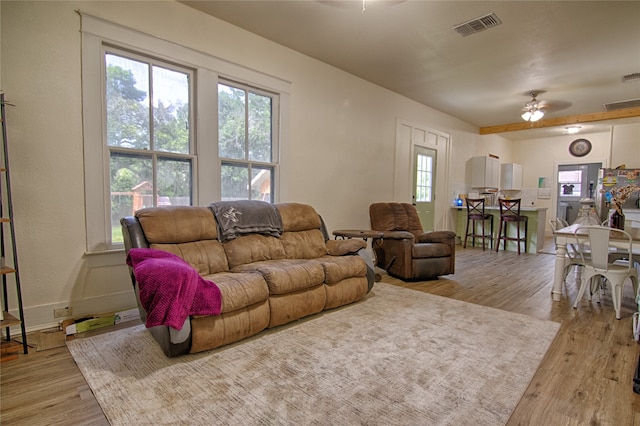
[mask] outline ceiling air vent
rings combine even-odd
[[[604,104],[604,107],[606,111],[611,111],[628,108],[640,107],[640,99],[634,99],[630,100],[615,102]]]
[[[477,33],[483,31],[487,29],[501,24],[503,22],[493,13],[492,13],[479,17],[458,25],[454,26],[453,29],[461,35],[465,37],[469,35]]]
[[[627,82],[636,80],[640,79],[640,72],[636,72],[631,74],[625,75],[621,78],[623,82]]]

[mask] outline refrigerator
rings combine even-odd
[[[610,210],[614,208],[611,202],[611,190],[615,188],[620,188],[629,185],[633,185],[640,186],[640,168],[631,168],[619,169],[603,168],[599,170],[599,174],[595,192],[595,205],[596,211],[602,222],[608,219]],[[632,193],[622,206],[622,210],[634,209],[636,210],[640,208],[640,192]]]

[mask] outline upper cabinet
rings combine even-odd
[[[500,190],[522,190],[523,186],[522,169],[522,165],[514,163],[501,164]]]
[[[500,166],[499,159],[487,156],[471,157],[471,184],[472,188],[490,188],[495,189],[499,188],[499,184]]]

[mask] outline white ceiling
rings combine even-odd
[[[537,97],[550,105],[544,119],[605,111],[603,104],[640,98],[640,78],[623,83],[622,76],[640,72],[640,1],[475,1],[367,0],[337,1],[328,0],[250,1],[181,1],[192,7],[434,108],[480,127],[522,122],[520,114],[531,90],[546,91]],[[503,24],[466,37],[459,35],[451,27],[494,12]],[[527,130],[502,134],[511,139],[551,135],[550,130]],[[606,131],[608,123],[583,125],[582,132]],[[565,131],[563,127],[555,130],[557,135]]]

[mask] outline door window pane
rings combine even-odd
[[[416,172],[416,202],[432,202],[433,170],[433,158],[430,156],[418,154],[416,159],[417,163]]]

